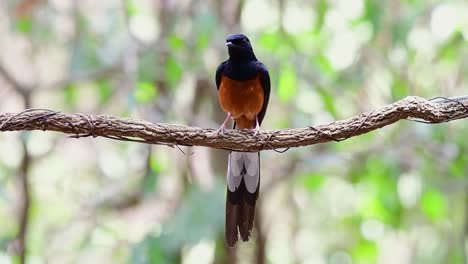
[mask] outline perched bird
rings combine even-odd
[[[228,48],[229,58],[218,66],[216,73],[216,81],[219,102],[222,109],[228,116],[219,129],[217,133],[224,133],[226,125],[231,118],[235,121],[234,128],[243,129],[252,129],[257,134],[267,109],[270,91],[270,79],[268,69],[256,58],[249,39],[244,34],[235,34],[227,37],[226,42]],[[228,158],[227,179],[227,191],[225,233],[227,246],[233,247],[237,241],[239,233],[243,241],[248,241],[253,227],[255,207],[259,192],[260,178],[260,157],[259,152],[241,152],[231,151]]]

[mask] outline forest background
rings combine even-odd
[[[464,120],[438,125],[430,125],[404,121],[346,141],[292,149],[282,154],[271,151],[262,152],[261,198],[256,213],[256,230],[251,241],[229,251],[224,244],[224,219],[226,151],[199,147],[178,149],[97,138],[70,139],[62,134],[47,132],[0,133],[0,263],[19,263],[21,239],[25,238],[27,263],[425,263],[467,263],[468,215],[467,175],[468,171],[468,126]],[[0,5],[0,112],[15,112],[34,107],[69,112],[104,114],[167,123],[217,128],[225,117],[218,104],[214,78],[216,66],[227,57],[225,36],[241,31],[249,36],[257,56],[270,70],[272,93],[263,129],[294,128],[322,124],[375,109],[410,95],[426,97],[468,95],[468,1],[380,0],[289,0],[216,1],[84,0],[1,0]]]

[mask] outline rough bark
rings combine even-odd
[[[405,119],[410,119],[428,123],[442,123],[468,117],[468,96],[445,98],[440,98],[429,100],[419,97],[411,96],[370,112],[363,113],[351,118],[332,122],[328,124],[291,129],[271,130],[263,130],[255,136],[252,131],[244,130],[228,130],[223,134],[219,135],[216,129],[157,123],[152,123],[142,120],[129,119],[103,115],[71,114],[42,109],[29,109],[19,113],[0,113],[0,131],[40,130],[47,131],[55,131],[70,134],[74,137],[104,137],[119,140],[129,140],[152,144],[169,145],[196,146],[243,151],[254,151],[305,146],[332,141],[339,141],[366,133]]]

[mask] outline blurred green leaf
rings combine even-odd
[[[393,224],[395,221],[391,211],[386,208],[379,196],[375,194],[370,194],[372,195],[367,195],[363,200],[363,202],[361,206],[361,213],[363,217],[375,219],[383,222],[387,224]]]
[[[155,86],[151,83],[147,82],[138,82],[136,89],[134,93],[134,96],[137,102],[142,103],[148,103],[154,101],[157,95],[157,90]]]
[[[324,184],[327,179],[324,175],[316,174],[311,174],[309,175],[304,175],[299,177],[301,180],[302,185],[308,189],[309,191],[313,192],[319,189]]]
[[[21,261],[19,255],[12,254],[11,259],[10,257],[11,263],[16,264],[21,264]]]
[[[157,188],[158,181],[159,177],[154,171],[150,171],[149,170],[148,175],[146,175],[142,183],[143,185],[143,190],[145,194],[154,193]]]
[[[198,51],[201,51],[205,49],[209,46],[210,38],[208,34],[203,32],[199,34],[198,33],[197,38],[196,47]]]
[[[185,47],[185,43],[183,39],[177,35],[175,34],[170,34],[170,36],[168,38],[169,47],[173,50],[178,50]]]
[[[290,66],[286,66],[281,70],[279,79],[278,90],[278,96],[280,100],[284,102],[288,102],[296,95],[297,87],[297,79],[295,70]]]
[[[281,44],[281,40],[280,35],[278,32],[264,32],[260,37],[258,41],[258,45],[259,45],[265,49],[268,50],[273,51],[277,49]]]
[[[24,33],[28,33],[31,31],[32,27],[32,22],[31,17],[27,16],[29,17],[23,17],[19,18],[16,22],[16,27],[18,31]]]
[[[166,68],[166,76],[167,80],[171,87],[174,87],[178,82],[182,76],[182,68],[174,57],[169,57],[167,61],[165,66]]]
[[[150,168],[150,169],[147,176],[146,174],[145,177],[142,184],[143,184],[143,189],[146,194],[150,193],[154,193],[157,187],[159,176],[160,173],[167,169],[167,163],[164,162],[157,158],[157,155],[153,154],[151,154],[149,162]]]
[[[327,12],[329,8],[329,5],[327,0],[317,0],[316,3],[315,9],[317,13],[318,17],[315,30],[316,32],[320,32],[324,23]]]
[[[434,141],[442,143],[447,141],[447,137],[446,128],[445,128],[438,126],[434,126],[430,128],[431,133],[431,137]],[[433,158],[433,156],[429,157],[432,158]]]
[[[328,74],[332,74],[336,72],[335,71],[333,67],[330,63],[328,59],[322,54],[321,54],[314,58],[314,63],[316,63],[321,71],[324,73]]]
[[[396,78],[395,80],[394,78],[391,88],[392,96],[393,100],[398,100],[403,98],[409,95],[409,90],[408,83],[403,80]]]
[[[465,247],[451,247],[449,250],[449,255],[447,259],[446,263],[462,263],[466,264],[465,251]]]
[[[428,3],[424,0],[406,0],[402,1],[413,5],[413,7],[418,7],[425,3]]]
[[[462,148],[458,155],[457,156],[449,165],[449,169],[452,175],[456,177],[463,178],[467,175],[466,170],[468,162],[468,155],[466,151]]]
[[[456,46],[455,48],[453,45],[445,45],[439,50],[439,55],[442,60],[450,61],[454,61],[458,58],[459,54],[459,51]]]
[[[158,155],[156,155],[152,154],[150,160],[150,166],[153,172],[157,173],[158,174],[167,170],[168,168],[168,162],[169,161],[158,158]]]
[[[64,97],[65,103],[69,106],[73,107],[75,106],[77,102],[77,98],[78,90],[76,86],[77,85],[71,84],[67,86],[66,86],[64,90]]]
[[[362,239],[359,242],[353,249],[352,255],[354,260],[358,263],[376,263],[378,255],[378,247],[375,242],[369,241]]]
[[[449,40],[443,43],[437,51],[438,54],[437,57],[446,62],[458,62],[460,54],[460,49],[466,45],[466,42],[461,32],[458,32],[452,36]]]
[[[365,10],[363,18],[371,22],[373,31],[373,38],[377,35],[380,30],[381,21],[382,13],[382,9],[381,5],[383,5],[383,2],[379,0],[365,0]]]
[[[445,198],[443,194],[437,190],[433,189],[432,190],[428,190],[423,193],[421,198],[420,205],[421,209],[426,216],[428,218],[433,221],[439,220],[443,219],[446,215],[447,207],[447,203]]]
[[[332,93],[328,92],[330,91],[322,87],[320,87],[317,91],[321,98],[326,110],[334,117],[337,118],[337,112],[335,104],[335,99]]]
[[[112,95],[113,89],[109,81],[110,80],[100,80],[98,82],[99,98],[100,104],[104,104],[108,102]]]
[[[399,19],[395,21],[392,25],[392,39],[393,45],[397,45],[401,44],[402,45],[406,44],[408,34],[414,24],[414,20],[418,16],[414,15],[412,16],[406,16]]]
[[[276,127],[280,129],[283,129],[290,128],[291,124],[291,120],[287,119],[280,119],[275,125],[274,127]]]
[[[361,212],[365,218],[374,218],[394,227],[400,226],[403,209],[399,198],[397,186],[397,178],[400,173],[396,165],[382,157],[370,157],[365,164],[365,169],[360,171],[362,175],[362,181],[367,185],[370,192],[366,195],[362,204]]]
[[[139,9],[134,0],[126,0],[125,3],[126,10],[129,17],[132,17],[136,15],[139,11],[138,11]]]

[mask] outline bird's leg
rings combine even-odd
[[[254,129],[254,135],[257,135],[260,130],[259,119],[258,121],[258,116],[256,116],[256,125]]]
[[[217,131],[219,135],[220,134],[223,134],[226,127],[227,122],[229,121],[232,115],[230,114],[232,113],[228,113],[228,114],[225,120]]]

